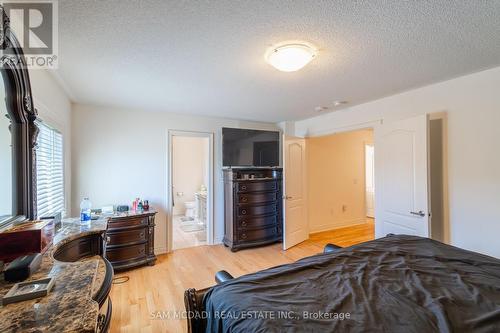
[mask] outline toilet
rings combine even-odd
[[[196,202],[194,201],[190,201],[184,203],[186,209],[185,214],[186,217],[189,217],[194,219],[195,217]]]

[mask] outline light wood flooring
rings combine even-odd
[[[233,253],[222,245],[202,246],[176,250],[171,253],[159,256],[156,265],[151,267],[144,267],[118,274],[116,276],[129,276],[130,280],[123,284],[113,285],[111,296],[113,307],[113,313],[110,332],[187,332],[186,319],[154,319],[153,316],[159,312],[163,314],[184,310],[183,295],[184,291],[189,288],[201,289],[215,284],[214,275],[217,271],[224,269],[236,277],[245,274],[287,263],[293,262],[304,257],[320,253],[326,243],[334,243],[343,247],[374,239],[374,221],[370,219],[364,224],[310,235],[310,239],[286,251],[281,250],[282,243],[253,249],[243,250]]]

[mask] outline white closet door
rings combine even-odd
[[[417,236],[429,237],[428,165],[427,142],[427,115],[384,124],[376,133],[376,178],[377,197],[376,222],[376,237],[382,237],[389,233],[419,235]]]

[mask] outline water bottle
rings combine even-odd
[[[92,205],[89,199],[90,198],[84,198],[81,202],[80,207],[80,211],[81,215],[80,216],[81,222],[89,223],[91,220],[91,207]]]

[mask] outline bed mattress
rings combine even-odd
[[[396,235],[342,249],[337,252],[308,257],[291,264],[287,264],[237,278],[211,288],[203,298],[207,322],[206,332],[418,332],[500,332],[500,260],[447,245],[430,239],[404,235]]]

